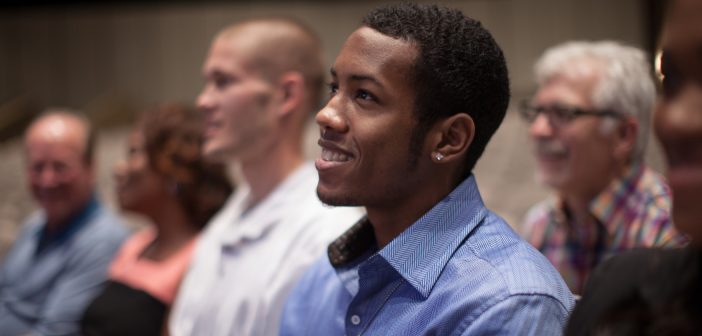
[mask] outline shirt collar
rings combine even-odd
[[[46,224],[46,219],[44,219],[44,223],[36,233],[36,236],[38,240],[36,253],[38,254],[48,246],[54,243],[57,244],[61,244],[66,241],[76,233],[89,222],[89,218],[100,208],[100,204],[96,195],[93,193],[88,203],[75,215],[69,221],[67,225],[63,226],[56,231],[52,232],[47,231]]]
[[[220,240],[223,247],[232,248],[246,241],[254,241],[262,238],[279,223],[282,218],[288,214],[284,210],[299,201],[296,197],[291,199],[290,195],[302,195],[309,186],[308,179],[317,177],[313,164],[305,163],[294,171],[266,197],[250,209],[246,209],[250,196],[250,189],[247,184],[237,188],[232,203],[234,218],[234,223],[228,226]]]
[[[601,192],[591,201],[589,206],[590,212],[606,229],[609,234],[613,234],[617,228],[621,223],[612,221],[616,214],[618,209],[626,206],[626,201],[630,199],[632,194],[636,193],[638,189],[639,181],[644,172],[644,164],[636,163],[626,168],[625,172],[621,177],[614,180]]]
[[[472,175],[465,180],[446,197],[378,252],[413,288],[424,297],[428,297],[442,271],[454,253],[471,232],[484,218],[487,212],[479,193],[475,179]],[[365,217],[357,223],[329,246],[329,257],[333,267],[342,267],[376,246],[372,227]]]
[[[363,216],[360,220],[329,245],[328,250],[328,256],[331,263],[334,267],[339,267],[344,266],[362,255],[369,250],[376,249],[377,244],[375,238],[372,226],[368,220],[367,216]]]

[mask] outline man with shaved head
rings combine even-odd
[[[309,265],[322,254],[329,242],[361,216],[357,209],[325,207],[317,198],[315,188],[318,178],[313,165],[304,161],[302,141],[305,126],[318,106],[324,77],[321,45],[317,37],[309,28],[293,20],[281,18],[247,20],[226,28],[216,35],[203,66],[204,87],[196,102],[206,119],[204,154],[212,159],[238,165],[243,179],[227,204],[208,226],[198,243],[191,267],[181,287],[170,317],[169,329],[172,335],[276,335],[283,303],[292,285]]]
[[[27,221],[0,268],[0,335],[34,334],[43,335],[69,335],[78,333],[78,323],[85,307],[99,291],[106,277],[108,264],[128,233],[114,215],[100,205],[94,191],[95,175],[93,156],[93,134],[87,120],[71,112],[58,110],[47,112],[31,124],[25,135],[26,172],[31,192],[41,209]]]

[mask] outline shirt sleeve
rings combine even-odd
[[[499,302],[489,308],[467,326],[465,330],[461,331],[459,335],[561,335],[567,319],[569,311],[557,300],[552,297],[544,295],[515,295]]]
[[[32,328],[34,333],[41,335],[67,335],[77,334],[79,330],[79,323],[85,309],[102,288],[107,276],[107,270],[115,251],[115,244],[104,242],[91,242],[92,244],[74,254],[73,259],[67,266],[60,277],[56,279],[54,287],[47,297],[41,310],[37,321]]]

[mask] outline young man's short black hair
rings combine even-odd
[[[411,77],[416,91],[416,105],[415,112],[418,122],[418,126],[413,135],[411,149],[417,153],[428,129],[438,120],[462,112],[469,114],[475,122],[476,127],[474,140],[468,151],[464,169],[464,177],[469,175],[490,139],[503,120],[510,99],[508,73],[503,53],[489,32],[477,21],[467,17],[458,10],[432,5],[422,5],[407,3],[403,3],[378,8],[370,12],[363,20],[363,25],[373,29],[382,34],[416,44],[419,52]]]

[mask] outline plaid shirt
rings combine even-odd
[[[557,268],[572,291],[580,295],[587,278],[592,269],[605,258],[631,248],[656,246],[675,247],[684,245],[687,241],[686,237],[678,233],[673,226],[670,218],[671,196],[669,188],[661,176],[642,164],[635,164],[627,169],[622,177],[614,181],[589,203],[592,222],[587,225],[575,225],[568,215],[568,210],[562,199],[552,198],[538,204],[530,209],[521,227],[522,236],[545,255]]]

